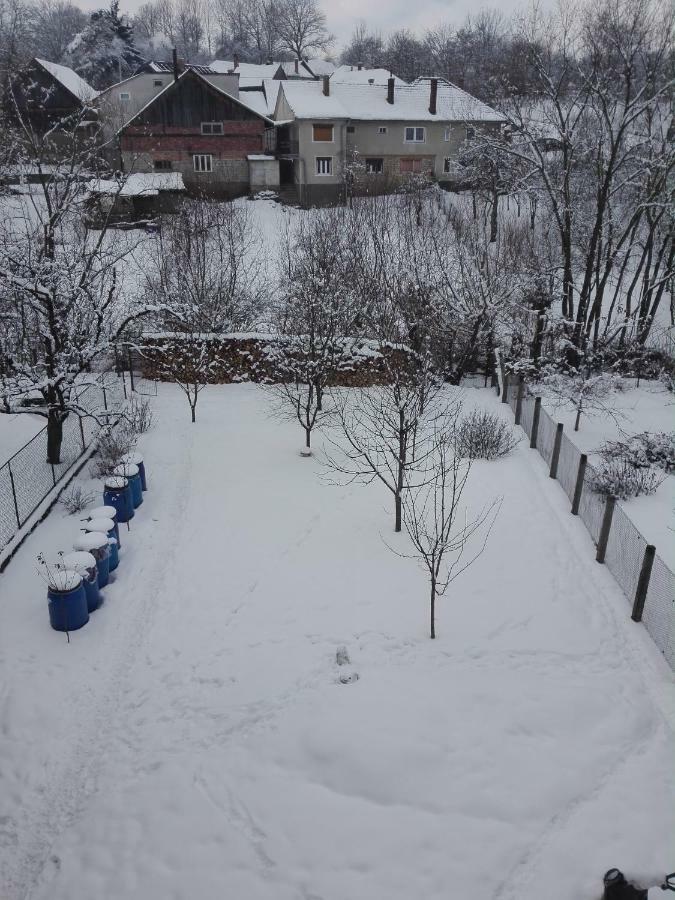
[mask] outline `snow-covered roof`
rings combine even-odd
[[[162,191],[185,191],[182,174],[175,172],[161,173],[133,173],[129,175],[120,188],[120,182],[112,180],[105,180],[101,179],[89,181],[87,188],[90,194],[118,195],[124,197],[149,196],[156,196]]]
[[[240,76],[240,84],[242,83],[241,79],[250,79],[260,84],[265,79],[272,79],[279,69],[283,64],[278,62],[274,62],[270,64],[237,63],[236,67],[234,61],[214,60],[210,65],[211,71],[219,73],[226,73],[233,71]]]
[[[238,100],[256,112],[269,118],[273,118],[277,100],[279,88],[281,81],[273,79],[265,79],[260,86],[256,85],[256,90],[245,89],[250,85],[243,85],[240,78],[240,91],[238,95]]]
[[[305,60],[304,64],[314,75],[319,76],[326,74],[330,75],[336,70],[336,66],[330,61],[319,58],[312,58],[314,59]]]
[[[37,58],[34,60],[41,66],[55,79],[72,94],[79,99],[85,102],[89,102],[93,100],[98,96],[98,92],[93,88],[73,70],[68,67],[48,61]]]
[[[149,60],[136,70],[134,74],[153,73],[173,73],[173,62],[169,61]],[[183,63],[184,68],[189,68],[199,72],[201,74],[213,74],[217,71],[209,67],[211,66],[192,63]]]
[[[332,76],[332,81],[341,83],[386,85],[389,78],[394,77],[395,84],[402,85],[407,83],[397,76],[393,75],[389,70],[381,68],[373,68],[371,69],[363,68],[359,70],[358,67],[344,65],[334,69]]]
[[[329,96],[324,96],[321,81],[281,81],[280,90],[284,95],[289,106],[297,118],[366,120],[377,121],[443,121],[500,122],[506,121],[501,114],[456,86],[445,83],[438,83],[436,115],[429,112],[430,86],[428,81],[409,85],[395,85],[394,104],[387,103],[387,88],[381,85],[336,83],[331,77]]]

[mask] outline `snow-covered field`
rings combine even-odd
[[[484,556],[452,586],[439,611],[437,641],[427,638],[426,583],[415,563],[392,554],[383,540],[405,550],[405,537],[392,535],[390,499],[377,485],[338,487],[321,478],[321,458],[300,459],[298,427],[270,419],[265,396],[252,385],[205,388],[194,426],[178,389],[160,385],[154,429],[141,440],[151,489],[122,541],[122,561],[101,608],[70,642],[49,628],[44,588],[35,572],[35,555],[69,547],[78,523],[57,510],[37,529],[0,579],[0,897],[4,900],[169,900],[448,900],[580,900],[600,897],[602,872],[614,864],[652,884],[673,867],[673,677],[641,626],[629,622],[624,598],[606,570],[593,561],[589,537],[523,441],[506,461],[475,464],[468,495],[472,508],[503,493],[503,506]],[[334,653],[345,644],[359,681],[341,685]],[[463,393],[509,416],[488,390]]]
[[[574,433],[575,412],[569,408],[556,407],[544,399],[544,404],[555,420],[564,423],[566,436],[582,451],[589,454],[592,462],[599,461],[597,451],[608,441],[625,441],[629,436],[643,432],[672,432],[675,428],[675,397],[659,382],[643,381],[640,387],[631,387],[632,381],[627,381],[628,389],[614,394],[609,404],[614,415],[602,414],[582,418],[579,431]],[[675,571],[675,475],[666,477],[653,495],[642,496],[621,502],[629,516],[650,544],[654,544],[659,554],[671,569]]]

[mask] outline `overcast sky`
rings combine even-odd
[[[390,0],[319,0],[326,13],[328,26],[336,37],[335,49],[338,50],[347,43],[354,27],[359,20],[364,20],[369,28],[385,33],[390,30],[406,27],[418,32],[429,26],[443,22],[459,25],[469,13],[476,13],[481,7],[491,7],[508,15],[523,6],[523,0],[497,0],[485,3],[473,0]],[[131,16],[145,0],[120,0],[121,11]],[[92,10],[107,5],[108,0],[75,0],[83,9]],[[550,5],[545,1],[543,5]]]

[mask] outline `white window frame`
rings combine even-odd
[[[223,136],[223,122],[208,121],[210,122],[201,122],[201,134],[207,136],[211,136],[216,135]],[[215,131],[214,128],[220,129]]]
[[[332,177],[333,173],[333,156],[317,156],[315,159],[315,175],[318,177]],[[320,171],[320,161],[324,162],[328,162],[328,167],[329,171],[324,172]]]
[[[404,129],[404,143],[426,143],[426,128],[419,126],[406,126]],[[413,132],[413,137],[409,139],[408,134],[409,130]],[[417,136],[421,133],[421,137]]]
[[[198,173],[205,174],[211,173],[213,170],[213,154],[192,154],[193,164],[193,170]]]
[[[445,157],[443,160],[443,174],[450,174],[450,171],[452,163],[452,157]]]
[[[312,143],[323,144],[330,144],[334,143],[335,126],[331,123],[312,123]],[[314,135],[314,131],[315,125],[319,127],[331,127],[331,139],[328,141],[319,140],[315,140]]]
[[[445,126],[444,131],[444,136],[443,140],[448,143],[451,139],[452,130],[451,126]]]
[[[379,126],[378,129],[378,134],[387,134],[388,130],[387,126]]]
[[[120,101],[126,101],[130,100],[130,93],[128,92],[121,92],[120,91],[119,96]]]

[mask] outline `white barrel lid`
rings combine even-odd
[[[65,554],[62,558],[63,565],[68,569],[75,571],[82,575],[86,573],[97,566],[95,557],[90,553],[86,551],[75,551]]]
[[[114,523],[112,519],[108,518],[97,518],[83,523],[81,527],[83,531],[90,532],[108,532],[114,529]]]
[[[117,515],[117,511],[115,507],[111,505],[102,505],[87,512],[90,520],[101,518],[115,519]]]
[[[114,537],[109,537],[108,540],[108,544],[111,546],[117,546],[117,539]]]
[[[138,451],[134,451],[127,454],[123,456],[121,460],[123,464],[130,464],[138,466],[143,463],[143,457]]]
[[[125,463],[118,465],[113,471],[114,476],[123,476],[127,478],[133,477],[139,474],[138,466],[130,463]]]
[[[54,569],[50,571],[49,580],[49,586],[52,590],[60,592],[65,592],[73,590],[80,586],[82,582],[82,577],[77,571],[70,569]]]
[[[113,475],[114,476],[109,476],[105,479],[104,484],[105,488],[108,488],[114,490],[121,490],[127,487],[127,479],[124,477]]]
[[[108,535],[100,532],[88,532],[80,534],[75,540],[73,544],[73,549],[79,551],[88,551],[102,549],[108,545]]]

